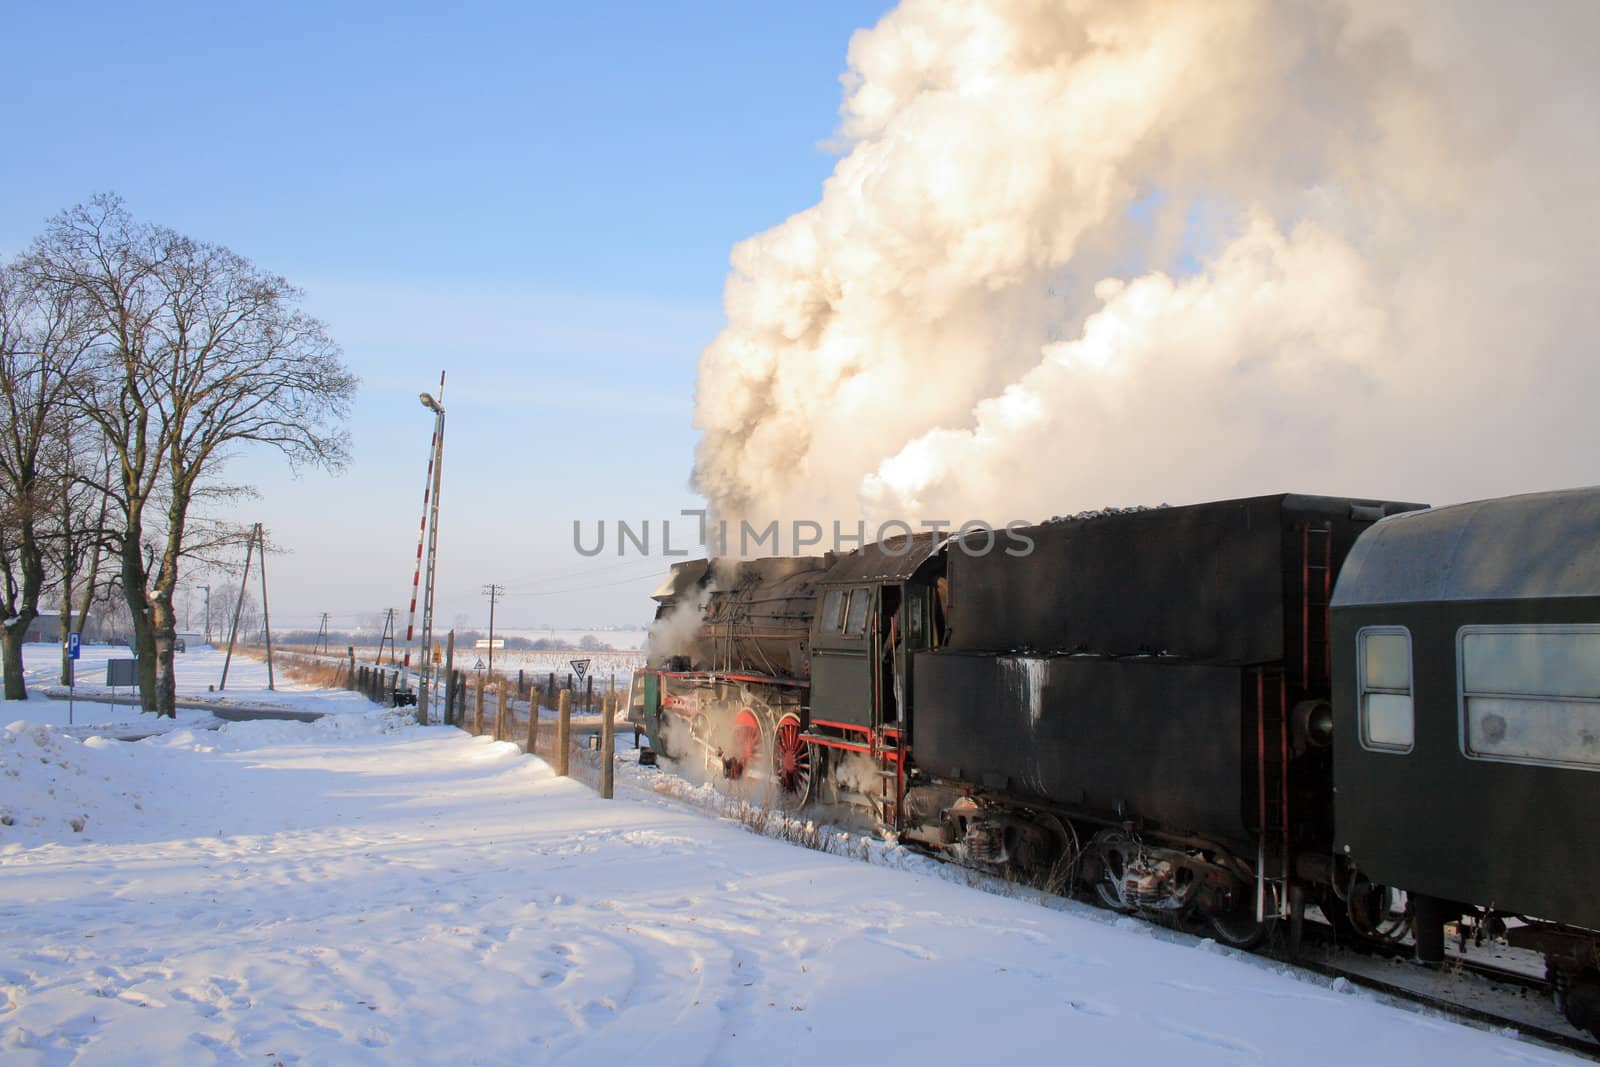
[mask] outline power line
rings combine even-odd
[[[531,592],[514,592],[505,595],[516,597],[538,597],[616,587],[617,586],[634,584],[644,579],[648,575],[637,575],[617,581],[600,584],[583,585],[559,589]]]
[[[625,568],[635,568],[647,566],[658,569],[662,567],[661,559],[647,558],[608,565],[600,567],[584,568],[585,576],[610,572]],[[534,586],[568,580],[574,576],[571,572],[556,575],[534,576],[514,580],[512,585],[530,584]]]

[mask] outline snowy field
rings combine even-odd
[[[526,672],[534,684],[544,685],[550,674],[556,674],[557,685],[565,685],[574,660],[589,661],[588,675],[594,678],[597,691],[612,685],[625,689],[634,670],[643,667],[646,658],[642,651],[600,651],[499,649],[494,652],[493,667],[497,675],[515,679],[519,670]],[[488,667],[488,651],[463,646],[455,648],[454,668],[468,672]],[[378,661],[376,646],[356,649],[357,666],[372,666]],[[385,650],[382,666],[388,670],[405,655],[403,647],[395,658]],[[302,646],[286,646],[281,650],[286,654],[304,656],[311,654]],[[337,651],[320,657],[331,662],[340,660],[343,654]]]
[[[1287,972],[1276,965],[1074,904],[1055,909],[966,887],[960,873],[883,844],[868,864],[762,838],[696,804],[704,794],[634,765],[626,739],[617,800],[606,801],[515,748],[374,708],[303,723],[260,722],[176,731],[135,744],[73,737],[22,721],[0,730],[0,1060],[8,1064],[124,1063],[387,1064],[392,1063],[747,1064],[1165,1062],[1189,1064],[1561,1064],[1574,1058]],[[7,706],[19,720],[55,711],[50,703]],[[279,696],[312,708],[348,694]]]
[[[60,686],[60,646],[47,643],[24,645],[24,669],[30,699],[21,711],[14,711],[12,705],[0,706],[0,720],[23,718],[36,723],[67,725],[70,718],[77,726],[140,723],[151,729],[170,729],[171,721],[140,713],[137,691],[126,687],[110,688],[105,684],[108,660],[132,658],[126,646],[83,645],[76,671],[76,702],[48,699],[46,690],[66,695],[67,687]],[[236,653],[228,665],[227,689],[219,693],[211,690],[221,682],[226,650],[204,645],[191,645],[189,651],[174,655],[179,701],[204,701],[217,707],[271,707],[329,714],[369,710],[374,706],[356,692],[318,689],[290,681],[282,672],[275,672],[275,690],[269,690],[266,663]],[[196,724],[212,718],[206,710],[177,708],[177,725]],[[116,704],[99,702],[98,698],[116,699]]]

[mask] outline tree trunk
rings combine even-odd
[[[43,564],[31,519],[24,519],[20,533],[18,559],[22,573],[21,590],[9,609],[0,613],[5,616],[2,631],[5,700],[27,700],[27,693],[23,671],[22,648],[29,626],[37,617],[38,600],[43,583]]]
[[[175,613],[172,606],[170,590],[156,589],[151,598],[152,631],[156,655],[155,661],[156,707],[157,715],[175,718],[175,702],[176,698],[174,664],[175,624]]]
[[[0,643],[3,647],[4,700],[27,700],[27,694],[23,670],[22,647],[28,628],[37,616],[32,610],[22,606],[17,615],[0,626]]]
[[[58,633],[61,669],[60,667],[59,684],[69,686],[72,682],[72,663],[69,650],[68,635],[71,630],[72,612],[71,582],[73,577],[69,571],[63,578],[64,592],[59,620]]]
[[[146,574],[137,539],[125,538],[121,551],[122,586],[125,600],[130,610],[133,635],[133,648],[138,664],[141,711],[157,712],[156,650],[153,630],[148,612],[150,606],[146,593]]]
[[[180,468],[174,464],[172,494],[168,507],[166,543],[150,589],[151,618],[156,655],[157,714],[175,718],[176,685],[174,655],[176,620],[174,597],[179,578],[179,570],[190,495],[189,487]]]

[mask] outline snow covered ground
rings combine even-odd
[[[11,713],[11,705],[0,705],[0,719],[23,717],[34,723],[69,724],[87,725],[142,722],[145,728],[166,729],[169,723],[140,713],[137,691],[125,686],[114,689],[106,685],[107,660],[132,658],[132,653],[125,646],[83,645],[76,670],[76,702],[49,700],[46,690],[67,694],[67,688],[60,686],[59,646],[49,643],[24,645],[24,671],[30,698],[23,712]],[[191,645],[188,651],[174,655],[179,700],[204,701],[215,706],[276,707],[329,714],[369,710],[374,706],[357,692],[318,689],[289,680],[282,671],[275,672],[275,690],[267,690],[268,674],[265,662],[236,654],[228,664],[227,686],[223,692],[212,691],[221,681],[227,650],[205,645]],[[178,708],[177,725],[198,724],[212,717],[208,711]],[[117,704],[102,703],[87,698],[116,698]]]
[[[0,1059],[8,1063],[417,1063],[728,1064],[1169,1062],[1182,1063],[1562,1063],[1570,1057],[1283,971],[1276,965],[1071,904],[1059,910],[967,888],[960,873],[890,847],[873,847],[869,864],[762,838],[692,803],[701,793],[626,762],[612,802],[507,745],[374,709],[304,723],[258,722],[173,732],[135,744],[72,737],[26,722],[0,730]],[[304,707],[344,696],[303,694]],[[31,701],[16,717],[54,709]]]

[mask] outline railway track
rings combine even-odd
[[[1343,979],[1355,987],[1484,1027],[1515,1031],[1524,1038],[1600,1061],[1600,1043],[1570,1025],[1558,1010],[1545,978],[1529,970],[1539,964],[1534,954],[1489,947],[1479,951],[1500,955],[1507,965],[1499,966],[1452,951],[1443,965],[1429,967],[1413,962],[1411,945],[1404,943],[1390,946],[1336,942],[1332,928],[1308,920],[1300,953],[1294,957],[1276,943],[1259,952],[1281,963],[1331,979]]]

